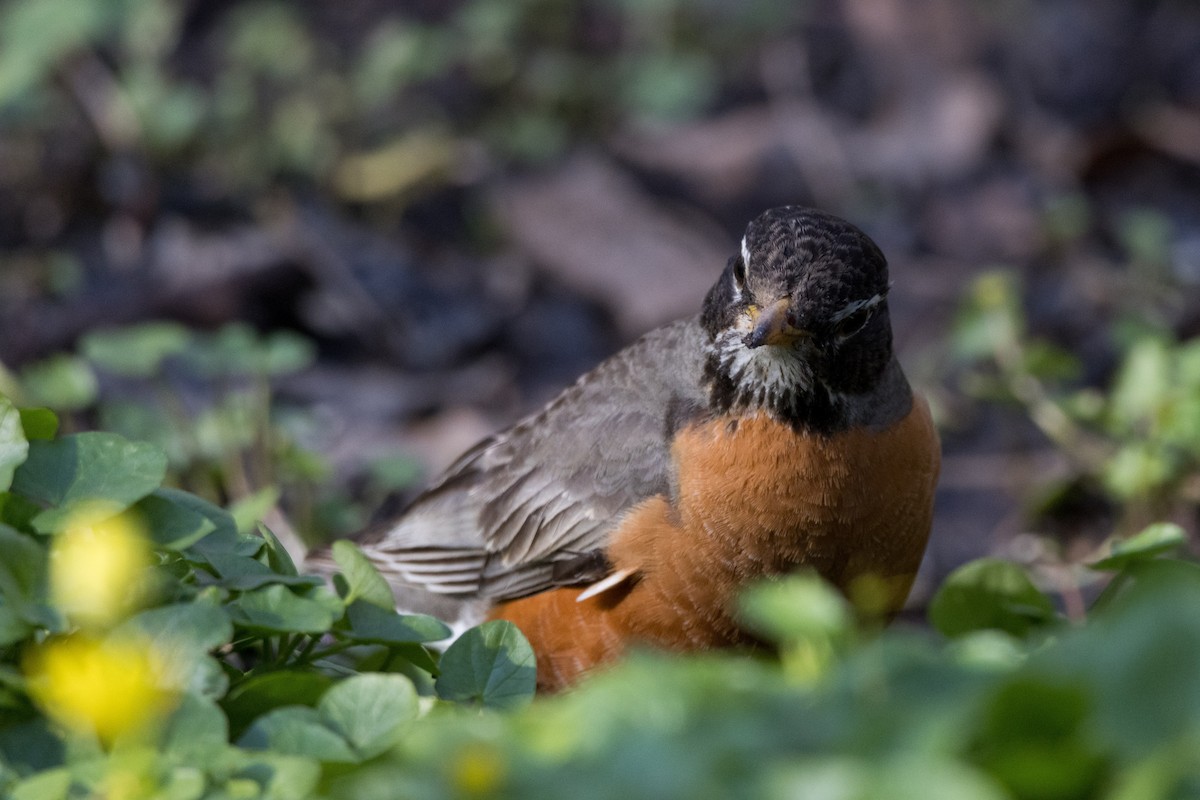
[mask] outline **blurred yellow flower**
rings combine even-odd
[[[122,734],[148,729],[170,710],[174,703],[174,695],[161,687],[159,658],[150,642],[132,637],[97,639],[82,633],[67,638],[52,640],[30,653],[24,664],[31,695],[50,717],[69,729],[80,732],[93,732],[106,744]]]
[[[470,796],[488,795],[499,789],[507,774],[507,767],[501,755],[492,747],[482,744],[467,746],[454,760],[452,770],[452,780],[459,793]]]
[[[106,626],[120,620],[137,602],[139,585],[144,572],[152,564],[152,551],[141,526],[129,513],[113,515],[97,507],[88,507],[75,514],[62,534],[55,539],[50,562],[50,588],[53,601],[72,621],[85,626]]]

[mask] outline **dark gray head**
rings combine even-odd
[[[888,273],[885,257],[871,239],[847,221],[813,209],[789,206],[767,210],[748,225],[741,247],[707,295],[701,320],[710,340],[706,374],[713,404],[721,411],[736,407],[763,408],[801,427],[832,429],[839,427],[839,407],[847,397],[872,392],[892,360],[892,337],[887,305]]]

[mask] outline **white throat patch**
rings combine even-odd
[[[749,348],[742,341],[748,331],[735,328],[721,333],[717,339],[716,346],[728,374],[740,389],[748,390],[752,387],[763,390],[764,397],[777,396],[784,397],[808,393],[813,387],[814,377],[808,364],[793,353],[771,346]]]

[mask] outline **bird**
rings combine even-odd
[[[807,569],[849,592],[859,579],[871,578],[884,594],[877,604],[889,615],[899,610],[908,595],[929,538],[941,449],[927,402],[913,391],[893,350],[887,262],[879,247],[856,226],[831,214],[799,205],[769,209],[754,218],[695,315],[657,328],[586,373],[539,410],[466,451],[398,516],[378,522],[359,539],[360,548],[390,582],[399,607],[466,623],[505,619],[519,627],[535,650],[538,692],[559,692],[638,647],[695,652],[755,644],[738,611],[738,598],[748,585]]]

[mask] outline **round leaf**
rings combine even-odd
[[[199,656],[226,644],[232,639],[233,631],[229,617],[222,609],[204,602],[194,602],[162,606],[139,613],[124,623],[137,629],[157,643],[163,644],[166,652],[186,651],[192,655]]]
[[[180,551],[192,545],[216,529],[216,523],[194,510],[173,500],[172,496],[155,493],[139,501],[135,507],[141,516],[152,541],[159,547],[169,550]]]
[[[70,411],[83,409],[95,402],[98,392],[98,382],[89,364],[81,358],[70,355],[57,355],[31,365],[21,372],[22,381],[27,391],[37,404]]]
[[[393,594],[387,582],[371,562],[354,543],[347,540],[340,540],[333,543],[331,550],[334,559],[340,569],[346,585],[345,599],[348,604],[360,599],[391,611],[396,606]]]
[[[348,638],[365,643],[394,644],[421,643],[443,640],[451,635],[451,629],[444,623],[431,616],[416,614],[400,614],[359,599],[347,607],[346,618],[349,625]]]
[[[20,413],[22,426],[26,437],[31,440],[52,440],[58,432],[59,420],[56,414],[48,408],[21,408]]]
[[[244,593],[225,607],[236,624],[255,630],[276,633],[325,633],[331,626],[336,618],[327,604],[295,594],[284,585],[274,584],[267,587]]]
[[[444,699],[461,703],[478,704],[493,708],[510,708],[522,706],[532,698],[536,684],[536,660],[531,646],[516,626],[506,621],[491,621],[469,630],[447,648],[440,662],[441,673],[436,683],[437,694]]]
[[[68,517],[80,504],[102,502],[110,503],[115,514],[159,488],[166,471],[166,456],[158,447],[147,443],[133,442],[112,433],[89,432],[65,437],[54,441],[31,441],[28,458],[15,472],[11,490],[52,508],[34,517],[34,527],[43,532],[57,532],[65,525]]]
[[[168,720],[162,733],[159,746],[162,751],[174,755],[184,764],[211,764],[228,746],[229,724],[220,708],[213,701],[191,694],[183,694],[179,705]]]
[[[962,566],[949,575],[932,600],[929,611],[930,622],[944,635],[953,637],[984,629],[998,629],[1022,638],[1033,628],[1048,624],[1055,620],[1054,608],[1050,601],[1032,582],[1022,567],[1013,563],[995,559],[980,559]]]
[[[323,723],[343,737],[363,759],[374,757],[397,744],[406,725],[418,716],[418,700],[415,688],[409,678],[394,674],[368,673],[352,677],[336,684],[320,699],[317,710]]]
[[[839,641],[850,634],[852,623],[852,616],[847,601],[831,586],[814,574],[792,576],[787,579],[767,582],[754,587],[741,597],[741,611],[753,629],[779,644],[816,637]]]
[[[222,701],[235,737],[255,719],[270,710],[286,706],[314,706],[332,683],[332,679],[326,675],[316,672],[298,670],[278,670],[249,677],[237,683]]]
[[[1149,526],[1139,533],[1125,540],[1116,542],[1112,546],[1110,555],[1089,565],[1095,570],[1114,571],[1122,569],[1134,562],[1150,559],[1178,548],[1186,542],[1187,538],[1185,531],[1178,525],[1173,523],[1157,523]]]
[[[248,749],[272,750],[283,754],[312,757],[324,762],[345,763],[354,763],[360,760],[341,736],[321,723],[318,713],[314,709],[303,706],[289,706],[276,709],[256,719],[238,741],[239,745]]]
[[[187,345],[189,337],[188,331],[181,325],[164,322],[152,322],[115,330],[94,331],[85,336],[80,345],[84,355],[95,364],[115,374],[130,376],[151,376],[158,372],[164,359],[169,356],[181,352]]]

